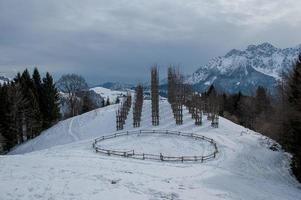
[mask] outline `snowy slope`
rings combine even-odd
[[[100,94],[105,100],[106,101],[108,97],[110,101],[110,103],[115,103],[118,96],[119,98],[121,97],[127,94],[125,93],[127,92],[121,91],[113,90],[102,87],[95,87],[90,89],[91,90],[92,90],[98,94]]]
[[[292,200],[301,199],[301,187],[290,173],[289,168],[289,156],[281,151],[271,151],[268,147],[269,140],[260,134],[250,131],[221,117],[219,129],[212,128],[207,120],[203,119],[204,124],[196,128],[187,111],[184,112],[184,125],[176,126],[171,114],[170,105],[164,100],[160,104],[160,125],[155,129],[165,129],[187,131],[201,134],[214,139],[217,143],[220,152],[215,160],[208,161],[204,163],[167,163],[127,159],[101,155],[94,152],[91,146],[94,137],[109,134],[116,129],[114,120],[116,105],[103,108],[63,121],[45,132],[41,136],[18,147],[10,154],[20,154],[18,155],[0,156],[0,199],[103,199],[128,199],[132,200],[149,199],[236,199],[251,200],[255,199]],[[152,137],[139,140],[149,145],[139,147],[146,151],[167,150],[171,149],[178,154],[193,153],[197,150],[194,141],[183,141],[173,138],[157,139]],[[150,101],[145,101],[143,108],[142,123],[141,129],[152,129],[151,122],[151,108]],[[105,144],[121,148],[126,148],[140,144],[135,140],[123,140]],[[131,116],[126,123],[126,130],[133,129]],[[200,148],[199,153],[205,152]],[[31,153],[21,154],[27,152]]]

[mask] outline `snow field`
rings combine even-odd
[[[140,154],[144,153],[148,154],[159,155],[162,153],[165,156],[178,156],[176,157],[185,156],[203,156],[211,154],[215,151],[214,146],[210,142],[203,140],[196,140],[193,138],[174,135],[159,134],[155,133],[151,133],[147,134],[138,134],[118,137],[97,142],[97,147],[100,147],[104,149],[129,152],[133,150],[136,154]]]
[[[102,155],[95,152],[91,145],[94,138],[115,133],[115,115],[116,105],[106,107],[63,121],[46,131],[38,137],[18,147],[8,155],[0,157],[0,199],[23,199],[27,200],[38,199],[100,199],[104,200],[129,199],[133,200],[148,199],[200,199],[219,200],[223,199],[264,200],[294,200],[301,199],[301,192],[300,185],[291,174],[289,168],[290,156],[282,151],[273,151],[268,148],[268,138],[252,131],[240,134],[247,129],[220,117],[219,129],[212,128],[209,121],[204,118],[202,126],[195,126],[186,109],[184,113],[184,125],[176,126],[168,102],[164,101],[160,102],[160,125],[156,127],[151,126],[151,108],[150,101],[144,101],[141,125],[140,129],[163,129],[192,132],[214,139],[218,145],[219,152],[216,159],[203,163],[172,163],[137,160]],[[195,141],[186,141],[181,138],[159,138],[153,137],[145,138],[141,137],[136,140],[116,141],[109,145],[115,145],[124,148],[135,147],[150,151],[159,151],[166,146],[179,153],[194,152],[196,145]],[[130,112],[124,130],[132,130],[132,113]],[[196,151],[206,151],[206,144],[201,149]]]

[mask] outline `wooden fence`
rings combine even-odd
[[[145,160],[172,161],[176,162],[193,161],[199,161],[203,162],[207,160],[215,158],[218,151],[216,142],[212,139],[198,134],[192,133],[186,133],[177,131],[163,130],[135,130],[133,131],[128,131],[120,132],[110,135],[100,137],[95,139],[93,143],[93,147],[97,153],[102,153],[102,154],[118,156],[137,159]],[[196,140],[204,140],[210,143],[214,148],[213,152],[207,155],[185,156],[165,156],[161,153],[156,155],[154,154],[139,153],[134,151],[135,150],[121,151],[103,148],[99,144],[100,142],[108,139],[112,139],[117,137],[133,135],[139,135],[142,134],[151,134],[172,135],[192,138]]]

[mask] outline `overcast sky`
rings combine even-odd
[[[83,75],[91,85],[107,81],[138,82],[145,82],[149,77],[149,69],[151,65],[157,63],[163,73],[169,64],[179,65],[183,73],[190,74],[213,57],[223,55],[232,48],[243,49],[250,44],[257,44],[268,41],[277,47],[292,47],[301,43],[301,0],[295,0],[137,0],[15,0],[0,0],[0,73],[10,76],[17,71],[36,66],[43,72],[49,71],[57,77],[64,73],[77,73]]]

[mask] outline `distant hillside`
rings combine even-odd
[[[103,97],[106,102],[108,97],[110,101],[110,103],[115,103],[117,98],[120,98],[126,95],[126,91],[122,91],[114,90],[102,87],[94,87],[89,89],[91,90],[98,94],[102,97]]]
[[[108,82],[101,84],[94,87],[99,87],[97,86],[113,90],[119,90],[123,91],[126,90],[131,89],[136,86],[132,84],[123,83],[119,82]]]

